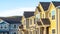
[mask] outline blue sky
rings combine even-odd
[[[0,0],[0,16],[10,16],[19,15],[19,16],[23,14],[24,11],[29,11],[27,10],[34,11],[35,7],[37,6],[39,2],[47,2],[56,1],[60,1],[58,0]]]

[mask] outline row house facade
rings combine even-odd
[[[60,34],[60,2],[58,1],[53,1],[51,2],[39,2],[39,3],[34,12],[32,11],[26,11],[28,12],[25,11],[22,17],[22,21],[21,19],[22,25],[19,26],[19,34],[56,34]],[[22,33],[20,33],[20,32],[21,32]]]
[[[15,16],[11,17],[0,17],[0,34],[18,34],[19,29],[18,28],[20,24],[21,26],[21,21],[20,21],[22,17],[22,16],[13,17]]]

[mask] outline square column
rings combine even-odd
[[[44,34],[46,34],[46,27],[44,27]]]
[[[39,34],[40,34],[41,31],[40,30],[41,26],[39,29]]]

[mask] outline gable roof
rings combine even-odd
[[[50,3],[51,2],[40,2],[40,3],[42,6],[44,10],[44,11],[48,10]]]
[[[17,16],[13,17],[0,17],[0,19],[1,19],[11,24],[16,24],[20,23],[21,25],[21,22],[20,22],[22,18],[22,16]]]
[[[32,11],[25,11],[24,14],[25,18],[27,18],[33,16],[34,16],[34,12]]]
[[[43,18],[41,19],[44,25],[50,25],[50,20],[47,18]]]
[[[52,1],[52,3],[53,3],[55,7],[60,6],[60,2],[58,1]]]

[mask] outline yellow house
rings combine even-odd
[[[43,5],[46,4],[47,7],[47,4],[49,4],[49,2],[40,2],[39,5],[37,6],[34,14],[35,14],[35,17],[36,19],[35,19],[38,26],[35,27],[39,27],[39,30],[41,30],[39,31],[39,34],[48,34],[49,32],[48,31],[49,31],[49,27],[50,27],[50,21],[49,18],[44,17],[47,15],[45,15],[45,11],[46,9],[44,10],[45,6],[41,6]],[[46,4],[46,3],[48,3]]]
[[[21,31],[24,33],[22,34],[60,34],[60,2],[56,1],[51,1],[53,2],[40,2],[36,8],[34,13],[33,11],[29,12],[31,11],[26,12],[25,10],[24,15],[22,19],[22,23],[23,27]]]
[[[33,33],[32,31],[36,30],[34,29],[35,25],[34,18],[34,12],[32,11],[25,11],[23,16],[22,19],[23,30],[24,28],[23,34],[32,34],[30,33],[34,34]],[[21,30],[20,29],[20,31],[21,31]]]

